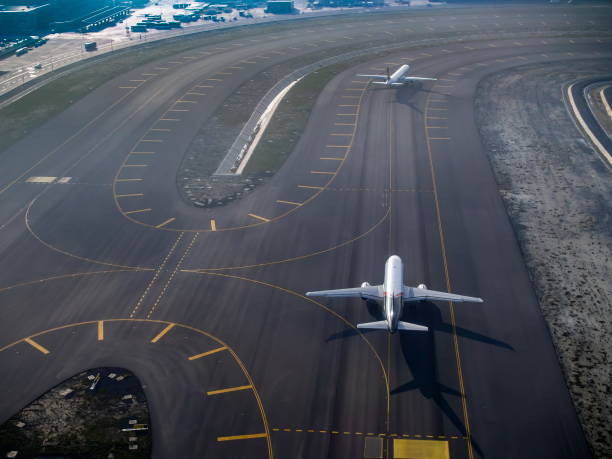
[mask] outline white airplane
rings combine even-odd
[[[422,81],[434,81],[438,78],[417,77],[413,76],[407,76],[410,66],[406,64],[402,66],[391,75],[388,66],[386,75],[377,75],[359,74],[356,76],[376,79],[377,78],[385,80],[383,81],[373,81],[372,84],[384,85],[388,87],[394,87],[403,86],[404,84]]]
[[[372,300],[382,304],[385,320],[358,324],[357,327],[363,329],[385,329],[392,333],[398,331],[427,331],[428,327],[401,321],[399,321],[404,303],[427,300],[436,301],[471,302],[484,302],[481,298],[465,296],[430,290],[422,283],[417,288],[403,285],[403,264],[399,256],[393,255],[386,260],[384,283],[380,285],[372,286],[365,281],[360,287],[354,288],[307,292],[305,296],[336,297],[359,297],[365,300]]]

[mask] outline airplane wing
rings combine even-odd
[[[420,77],[403,77],[404,81],[436,81],[437,79],[438,78]]]
[[[379,289],[380,286],[370,286],[366,287],[362,287],[342,289],[329,290],[309,292],[306,293],[306,296],[329,297],[358,297],[376,300],[381,298],[380,290]]]
[[[378,75],[360,74],[355,75],[359,77],[376,78],[386,79],[385,80],[389,77],[386,75]]]
[[[484,301],[480,298],[453,294],[449,293],[417,288],[414,287],[404,286],[404,301],[419,301],[423,300],[438,301],[467,302],[476,302],[481,303]]]

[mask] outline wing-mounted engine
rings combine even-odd
[[[366,282],[364,282],[361,284],[361,288],[366,288],[371,286],[370,283]],[[361,299],[365,301],[368,301],[367,297],[361,296]]]
[[[419,289],[427,290],[427,286],[424,284],[420,284],[416,287]]]

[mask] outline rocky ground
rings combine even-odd
[[[612,61],[584,61],[569,66],[565,63],[525,66],[495,74],[481,82],[476,103],[476,108],[483,141],[487,147],[502,197],[518,237],[544,316],[548,323],[568,385],[588,440],[597,458],[612,458],[612,276],[612,171],[585,141],[573,121],[563,101],[564,84],[580,78],[612,74]]]
[[[0,426],[0,456],[5,457],[30,458],[51,457],[94,459],[149,458],[151,454],[151,437],[149,427],[149,413],[143,390],[137,378],[129,371],[119,368],[96,368],[76,375],[50,390]]]

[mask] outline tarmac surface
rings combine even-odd
[[[610,23],[610,8],[465,9],[414,19],[373,15],[357,26],[311,22],[291,31],[175,56],[134,70],[105,84],[0,155],[0,301],[2,305],[0,422],[61,381],[87,368],[119,366],[134,372],[143,384],[151,411],[154,457],[284,458],[427,457],[582,458],[591,456],[569,394],[474,120],[473,101],[478,80],[493,72],[539,62],[610,58],[610,36],[575,36],[554,30],[582,30]],[[194,133],[238,86],[274,62],[352,39],[356,46],[386,34],[432,35],[477,30],[489,38],[464,43],[455,40],[421,49],[409,49],[341,72],[320,95],[302,140],[273,180],[240,201],[221,208],[197,209],[179,199],[175,172]],[[383,264],[390,254],[400,254],[406,266],[405,283],[485,298],[484,304],[425,303],[408,307],[403,319],[431,327],[428,333],[357,332],[355,323],[376,320],[376,309],[359,301],[315,301],[302,295],[306,291],[382,282]],[[439,77],[435,84],[389,90],[373,89],[355,73],[372,73],[410,62],[415,75]],[[502,39],[503,31],[512,31],[513,39]],[[533,37],[549,30],[551,37]]]

